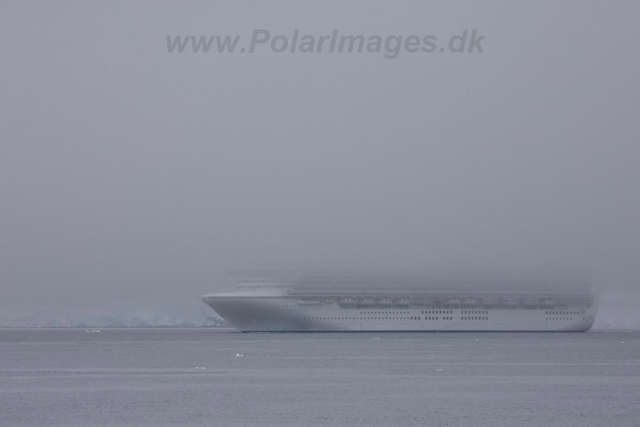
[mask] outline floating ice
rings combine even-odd
[[[243,357],[243,354],[238,353],[237,352],[236,357]]]

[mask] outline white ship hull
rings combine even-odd
[[[202,299],[231,325],[242,332],[314,332],[337,331],[560,331],[581,332],[589,330],[594,322],[597,309],[595,303],[589,306],[537,307],[514,307],[504,306],[496,307],[476,306],[440,307],[424,306],[420,307],[386,306],[364,302],[366,306],[333,302],[308,301],[283,295],[272,295],[256,296],[249,293],[238,292],[229,294],[205,295]]]

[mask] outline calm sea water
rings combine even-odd
[[[83,329],[23,330],[0,330],[0,426],[75,425],[135,426],[146,425],[269,426],[596,426],[640,426],[640,331],[597,331],[586,333],[419,333],[243,334],[204,329],[106,329],[91,334]]]

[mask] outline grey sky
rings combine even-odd
[[[640,93],[639,2],[568,1],[408,2],[55,2],[1,2],[0,19],[0,311],[18,312],[47,307],[69,310],[130,304],[166,303],[197,300],[201,294],[230,285],[226,268],[350,268],[419,271],[564,271],[584,275],[616,292],[636,291],[640,277]],[[485,35],[482,54],[401,54],[395,60],[364,54],[276,54],[266,50],[250,54],[168,54],[166,35],[239,35],[245,40],[256,27],[287,35],[295,29],[311,34],[329,34],[335,28],[343,34],[451,35],[473,28]]]

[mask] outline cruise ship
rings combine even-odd
[[[585,332],[593,326],[597,310],[597,298],[588,285],[544,282],[524,283],[486,281],[468,281],[385,278],[341,277],[308,275],[288,278],[254,278],[240,280],[233,292],[206,294],[201,299],[231,325],[242,332],[318,332],[341,331],[554,331]]]

